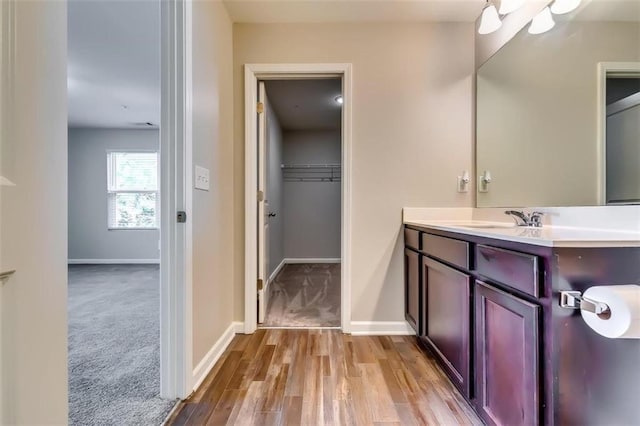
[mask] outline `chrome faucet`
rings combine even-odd
[[[512,210],[506,210],[505,214],[512,216],[516,222],[517,226],[536,227],[542,227],[542,217],[544,214],[543,212],[533,211],[535,212],[527,213],[522,211]]]

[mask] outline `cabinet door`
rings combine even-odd
[[[539,421],[539,384],[538,357],[539,349],[538,324],[539,306],[523,300],[478,281],[475,290],[476,364],[476,382],[477,410],[487,424],[511,426],[524,425],[537,425]]]
[[[419,254],[416,252],[409,249],[405,249],[405,317],[407,321],[416,332],[419,333],[419,308],[420,298],[419,294],[420,282],[420,271]]]
[[[444,368],[456,386],[465,396],[470,397],[470,366],[471,362],[470,325],[471,321],[470,312],[470,293],[471,277],[439,262],[425,257],[423,261],[423,277],[425,289],[426,322],[425,337],[441,360]]]

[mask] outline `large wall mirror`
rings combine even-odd
[[[567,15],[554,15],[555,27],[546,33],[535,35],[528,33],[528,25],[478,69],[477,76],[477,172],[479,181],[477,199],[478,207],[533,206],[574,206],[640,204],[640,0],[583,0],[579,8]],[[490,176],[490,181],[484,182],[481,176]]]

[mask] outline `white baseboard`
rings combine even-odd
[[[283,259],[277,267],[269,277],[267,283],[267,285],[274,279],[284,266],[286,263],[286,259]]]
[[[193,370],[192,382],[194,391],[198,388],[229,345],[237,333],[242,333],[244,330],[244,323],[240,322],[232,322],[229,326],[204,357]]]
[[[68,264],[160,264],[160,259],[68,259]]]
[[[415,331],[411,327],[406,321],[352,321],[350,330],[352,335],[415,335]]]
[[[342,259],[338,258],[286,258],[282,261],[287,264],[291,264],[312,263],[340,263]]]
[[[236,321],[235,320],[232,324],[234,328],[234,333],[237,334],[244,334],[244,322]]]

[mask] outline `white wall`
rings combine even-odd
[[[624,62],[640,60],[639,42],[640,26],[636,23],[571,21],[558,23],[551,32],[536,37],[522,31],[478,71],[477,146],[478,173],[488,169],[493,174],[489,193],[478,193],[478,207],[525,206],[586,206],[599,204],[598,185],[600,180],[597,172],[599,161],[598,153],[597,108],[598,62]]]
[[[107,150],[124,149],[159,150],[159,133],[157,129],[135,130],[70,128],[68,144],[69,162],[68,168],[69,188],[69,259],[76,260],[90,259],[107,260],[138,260],[159,261],[159,230],[108,230],[107,162]]]
[[[2,369],[2,424],[67,424],[67,150],[66,59],[67,55],[66,2],[22,1],[2,1],[0,5],[3,16],[1,44],[2,48],[2,138],[0,146],[0,173],[16,183],[16,187],[0,187],[1,269],[16,269],[16,274],[1,287]],[[16,24],[12,27],[5,24],[12,21]]]
[[[405,206],[472,206],[472,193],[462,194],[456,192],[456,177],[464,170],[472,170],[472,84],[474,68],[474,25],[462,23],[373,23],[365,24],[234,24],[235,148],[234,154],[235,174],[235,318],[241,320],[244,315],[244,192],[244,138],[243,63],[353,63],[353,93],[352,268],[352,321],[403,321],[403,279],[401,209]]]
[[[316,182],[284,181],[284,258],[314,258],[335,259],[341,257],[341,181],[329,182]],[[286,131],[284,135],[284,164],[341,164],[341,130],[320,130],[318,131]]]
[[[232,25],[223,4],[219,2],[196,1],[191,3],[193,10],[193,59],[192,68],[193,96],[192,100],[193,163],[210,169],[210,191],[193,190],[192,214],[193,238],[192,290],[193,346],[192,358],[193,365],[197,366],[233,321],[233,271],[234,239],[233,230],[235,221],[242,220],[234,215],[233,206],[235,183],[233,173],[233,124]]]
[[[284,258],[284,224],[285,220],[283,208],[283,182],[281,165],[283,162],[283,140],[282,129],[278,118],[270,104],[267,95],[266,106],[267,115],[266,117],[267,131],[266,138],[266,199],[268,202],[268,213],[273,212],[277,216],[264,218],[268,221],[269,227],[269,234],[268,238],[269,252],[268,278],[273,273]]]

